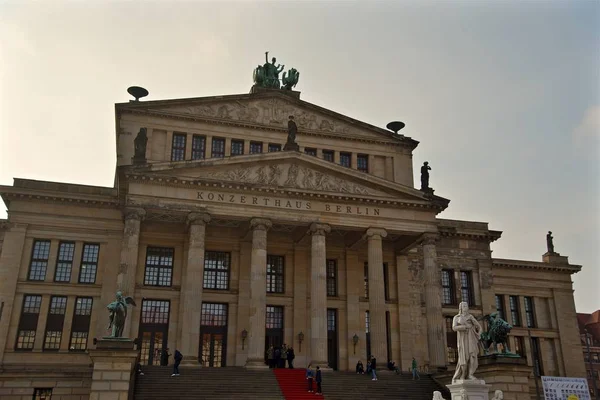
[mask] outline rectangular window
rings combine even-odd
[[[327,312],[327,330],[330,331],[336,331],[337,310],[335,309],[329,309],[328,307]]]
[[[244,153],[244,141],[242,140],[232,140],[231,143],[231,156],[243,155]]]
[[[371,354],[371,350],[370,331],[370,317],[368,309],[365,313],[365,326],[366,346],[367,358],[370,358]]]
[[[326,283],[327,287],[327,296],[333,297],[337,296],[337,260],[329,259],[326,262],[326,273],[327,279]]]
[[[454,271],[445,269],[441,271],[442,293],[442,305],[451,305],[455,304],[454,295]]]
[[[323,158],[325,161],[334,162],[334,151],[330,150],[324,150],[322,151],[323,155]]]
[[[36,333],[42,299],[42,295],[25,295],[24,297],[17,338],[15,346],[15,350],[26,351],[33,349]]]
[[[185,158],[185,153],[187,134],[183,133],[174,133],[172,140],[172,148],[171,161],[183,161]]]
[[[82,255],[81,267],[80,270],[79,283],[88,283],[92,284],[95,283],[98,263],[99,251],[100,246],[97,244],[84,244]]]
[[[317,157],[317,149],[315,148],[305,148],[304,150],[305,154]]]
[[[170,302],[167,300],[151,300],[145,299],[142,301],[141,318],[141,324],[168,324],[169,318]]]
[[[205,251],[204,268],[204,275],[203,286],[205,289],[228,290],[230,265],[230,253],[223,252]]]
[[[48,262],[51,241],[47,240],[35,240],[33,246],[31,261],[30,266],[28,279],[32,281],[43,281],[45,278]]]
[[[52,394],[52,388],[34,388],[33,400],[51,400]]]
[[[269,143],[268,148],[268,152],[277,152],[281,151],[281,144],[277,144]]]
[[[511,316],[511,319],[512,325],[516,327],[521,326],[520,320],[519,307],[519,303],[518,296],[509,296],[509,304]]]
[[[383,263],[383,270],[384,290],[384,297],[385,301],[390,300],[389,291],[389,284],[388,269],[388,265],[387,263]]]
[[[261,142],[255,142],[251,141],[250,144],[250,154],[255,154],[262,153],[263,151],[263,143]]]
[[[445,322],[447,341],[447,359],[449,364],[453,364],[457,363],[458,359],[457,350],[457,333],[452,330],[453,317],[445,317]]]
[[[535,328],[536,326],[535,321],[535,317],[533,299],[532,297],[526,296],[524,299],[526,318],[526,323],[528,328]]]
[[[524,345],[524,341],[523,337],[517,336],[515,336],[515,353],[521,356],[522,357],[526,357],[525,349]]]
[[[542,365],[542,360],[541,355],[539,338],[535,337],[531,337],[532,353],[533,362],[534,366],[534,372],[538,377],[544,375]]]
[[[75,243],[73,242],[60,242],[59,247],[59,251],[56,265],[55,276],[54,278],[55,282],[69,282],[71,277],[71,273],[74,255]]]
[[[58,351],[60,347],[65,314],[66,313],[67,297],[61,296],[52,296],[51,299],[47,318],[45,335],[43,349],[46,351]]]
[[[501,319],[506,320],[504,308],[504,296],[502,295],[495,295],[495,300],[496,308],[498,315]]]
[[[368,309],[365,313],[365,331],[366,333],[370,333],[370,315]]]
[[[227,326],[228,304],[212,303],[202,303],[201,320],[201,326]]]
[[[211,158],[224,158],[225,154],[225,139],[223,138],[213,138],[212,141]]]
[[[360,171],[367,173],[369,172],[369,163],[368,165],[369,160],[369,156],[364,154],[358,154],[357,157],[357,169]]]
[[[283,318],[283,307],[277,306],[273,306],[267,305],[266,310],[266,329],[284,329]]]
[[[267,255],[267,293],[284,293],[284,256]]]
[[[461,281],[461,289],[462,301],[467,302],[469,306],[474,305],[473,297],[472,284],[472,275],[470,271],[460,271]]]
[[[206,138],[205,136],[197,135],[193,135],[192,140],[192,160],[200,160],[205,159]]]
[[[144,285],[151,286],[171,286],[173,265],[174,248],[148,247],[147,250]]]
[[[340,164],[341,166],[350,168],[351,166],[351,153],[343,152],[341,152],[340,155]]]
[[[369,289],[368,270],[368,262],[365,262],[364,265],[364,288],[365,298],[368,298],[369,296]]]

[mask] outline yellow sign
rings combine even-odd
[[[568,396],[567,400],[579,400],[579,397],[573,394],[573,395]]]

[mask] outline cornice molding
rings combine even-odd
[[[565,264],[553,264],[541,262],[500,259],[492,259],[492,268],[522,269],[540,270],[573,274],[579,272],[582,267],[581,265]]]
[[[82,198],[73,196],[54,194],[45,194],[27,193],[27,191],[17,192],[18,188],[16,188],[15,192],[10,193],[4,192],[2,197],[8,200],[25,200],[52,203],[76,204],[91,207],[100,207],[113,208],[118,207],[119,203],[117,198],[112,199],[88,198]]]
[[[470,233],[451,231],[444,231],[443,228],[440,228],[440,236],[443,237],[454,238],[458,238],[481,241],[492,242],[499,239],[501,236],[501,232],[496,231],[492,231],[479,233]]]

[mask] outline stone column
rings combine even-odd
[[[387,233],[384,229],[370,228],[366,233],[368,244],[368,274],[369,296],[369,315],[370,323],[369,327],[371,348],[371,353],[378,361],[378,365],[386,365],[387,361],[387,339],[386,335],[385,300],[385,294],[383,270],[383,258],[382,239],[386,237]]]
[[[182,311],[180,350],[184,357],[182,361],[182,365],[201,366],[198,362],[201,318],[202,295],[203,291],[203,278],[205,247],[205,237],[206,225],[210,220],[210,215],[206,213],[198,213],[194,212],[189,214],[187,219],[189,227],[189,240],[187,262],[185,274],[182,280],[182,284],[180,298],[180,307]]]
[[[252,233],[251,273],[249,323],[248,346],[248,358],[246,363],[246,367],[253,368],[264,368],[268,367],[264,363],[264,353],[266,314],[266,268],[267,246],[267,232],[272,224],[270,220],[266,219],[255,218],[250,221]]]
[[[331,231],[330,226],[326,224],[314,223],[310,225],[310,234],[312,235],[311,248],[311,294],[310,298],[311,310],[311,364],[315,367],[328,368],[327,357],[327,313],[326,280],[326,239],[325,235]]]
[[[446,366],[444,339],[445,330],[441,302],[441,285],[437,262],[436,242],[439,237],[435,234],[425,234],[422,241],[422,245],[424,264],[425,284],[425,294],[426,314],[430,371],[435,371],[436,368],[442,368]]]
[[[136,273],[138,258],[139,239],[141,222],[145,216],[146,212],[143,208],[126,208],[124,211],[124,230],[121,249],[120,260],[120,266],[117,278],[117,290],[122,291],[124,295],[134,297]],[[129,311],[123,332],[123,337],[128,337],[131,331],[131,324],[132,312]]]

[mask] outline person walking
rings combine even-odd
[[[320,395],[322,395],[322,390],[321,386],[322,380],[322,374],[319,366],[317,366],[316,369],[316,383],[317,387],[316,392],[315,394]]]
[[[314,377],[313,372],[311,368],[311,365],[309,364],[306,370],[306,377],[308,385],[308,392],[312,393],[313,391],[313,375]]]
[[[376,359],[373,355],[371,358],[371,367],[372,377],[372,381],[377,381],[376,366]]]
[[[174,364],[172,377],[175,376],[180,376],[179,370],[179,366],[183,357],[182,353],[178,350],[176,348],[174,356],[175,363]]]
[[[412,379],[415,380],[415,378],[419,379],[420,381],[420,376],[418,372],[418,368],[416,359],[413,356],[412,361],[411,367],[412,371]]]
[[[295,357],[295,355],[294,351],[292,347],[289,347],[288,350],[287,355],[288,365],[289,369],[293,369],[293,361]]]

